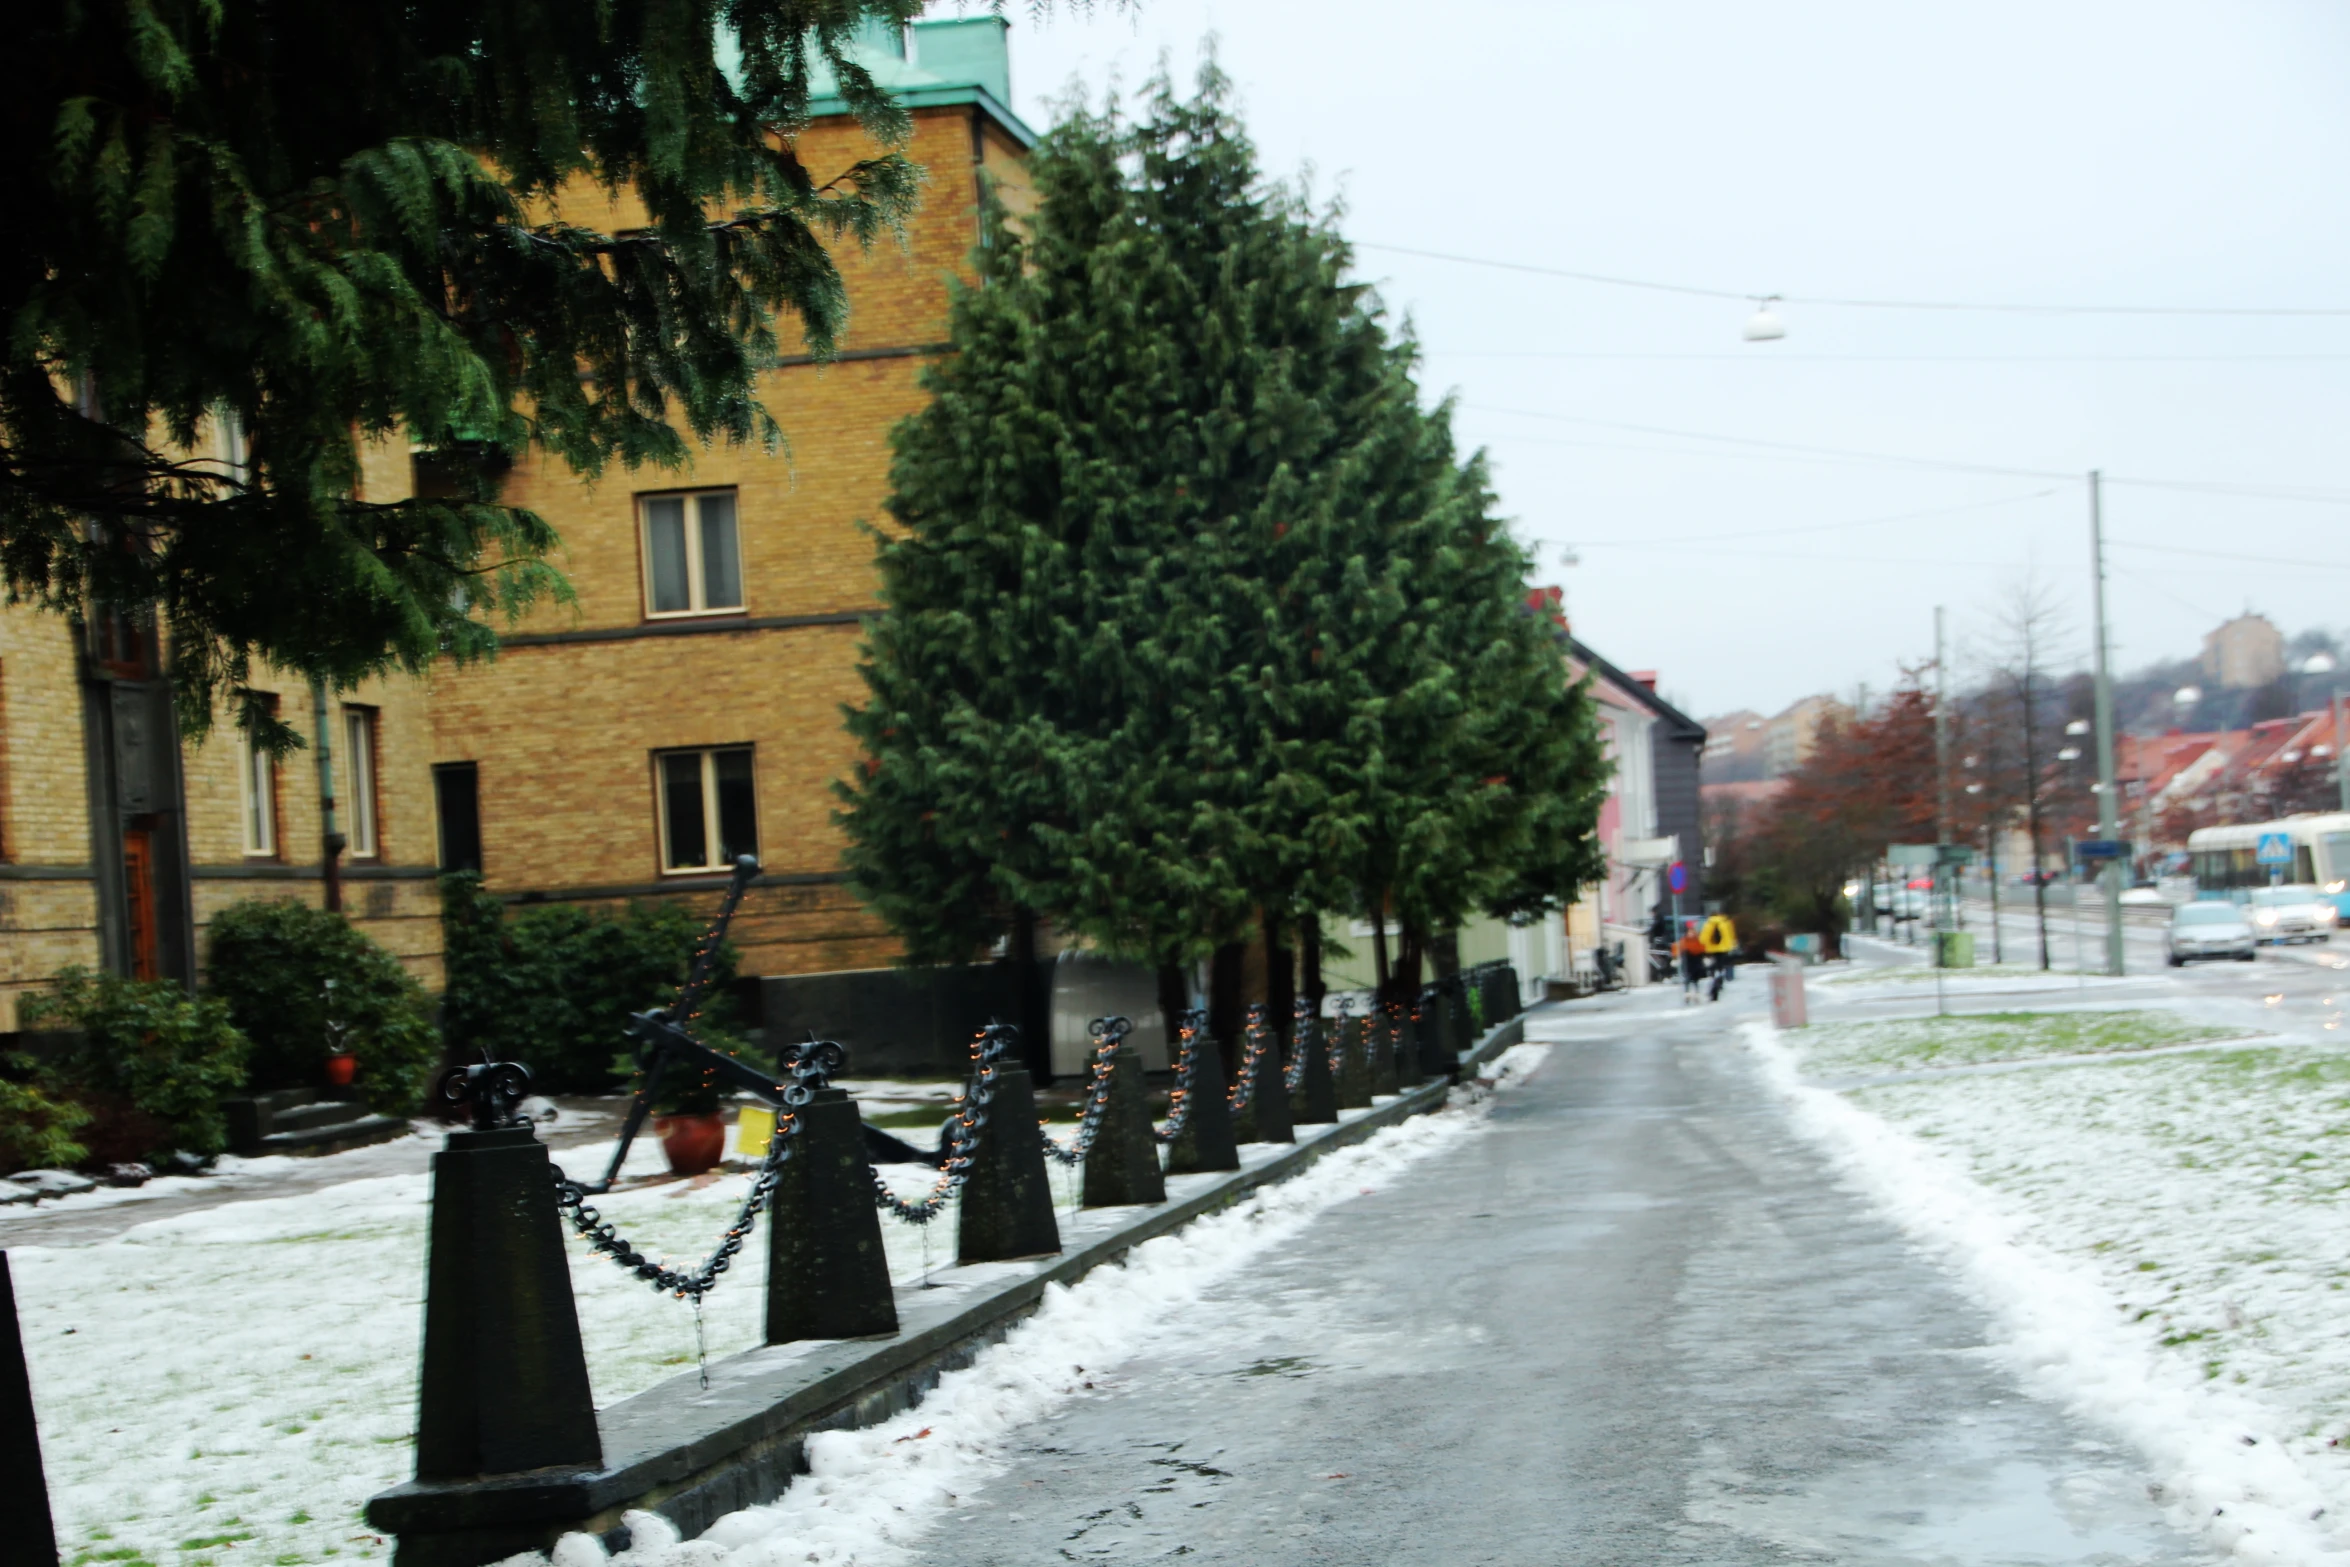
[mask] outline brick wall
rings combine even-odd
[[[485,883],[503,895],[605,904],[669,891],[714,907],[710,878],[661,875],[653,751],[746,743],[753,748],[762,866],[784,884],[755,887],[734,926],[747,973],[791,973],[878,966],[897,955],[897,944],[839,883],[834,784],[855,762],[840,709],[861,699],[855,617],[876,607],[870,524],[884,520],[892,426],[924,405],[919,372],[946,333],[950,279],[965,272],[976,237],[980,167],[1015,211],[1025,206],[1025,172],[1018,145],[968,107],[917,112],[910,153],[928,172],[921,207],[899,236],[840,252],[852,311],[837,363],[785,365],[764,379],[764,400],[786,435],[783,449],[702,448],[681,471],[613,470],[591,485],[543,459],[518,466],[503,495],[544,515],[563,537],[557,559],[575,586],[577,603],[534,612],[493,665],[432,675],[433,761],[473,761],[479,769]],[[699,488],[735,490],[745,602],[740,614],[648,623],[637,506],[644,495]],[[824,121],[804,138],[803,155],[820,180],[873,150],[852,124]],[[561,209],[578,222],[625,225],[638,219],[625,198],[589,191],[565,193]]]
[[[348,779],[341,722],[347,704],[378,709],[379,855],[346,862],[345,913],[433,988],[441,983],[433,763],[470,760],[479,766],[485,878],[517,902],[552,898],[614,908],[629,896],[672,895],[715,906],[710,877],[664,878],[659,867],[652,751],[672,747],[743,743],[754,747],[760,854],[772,880],[754,889],[734,926],[747,972],[791,973],[881,966],[899,948],[841,884],[832,785],[855,761],[840,709],[858,700],[856,617],[876,604],[869,525],[884,518],[891,427],[924,403],[917,376],[945,335],[950,281],[969,270],[982,170],[1014,212],[1029,210],[1023,150],[974,107],[917,110],[909,153],[927,171],[921,206],[899,234],[839,251],[852,309],[835,364],[785,364],[764,379],[764,400],[785,434],[781,448],[702,448],[678,471],[613,469],[591,483],[535,458],[508,475],[503,498],[538,510],[562,536],[555,560],[574,584],[576,603],[540,607],[492,664],[382,680],[328,703],[339,780]],[[67,963],[99,961],[77,664],[68,623],[21,607],[0,607],[0,1027],[13,1027],[14,998]],[[223,906],[253,896],[322,903],[319,780],[310,749],[277,764],[274,852],[245,854],[237,733],[225,713],[208,738],[182,748],[199,962],[204,928]],[[678,634],[648,634],[636,504],[642,494],[705,487],[736,490],[745,608]],[[851,121],[812,125],[800,150],[820,184],[874,150]],[[410,451],[396,438],[362,451],[362,493],[377,500],[411,494]],[[632,197],[586,187],[563,194],[563,216],[611,228],[642,222]],[[307,685],[267,671],[255,681],[307,741],[314,723]],[[805,351],[794,323],[782,322],[783,352]]]

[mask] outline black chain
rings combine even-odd
[[[1040,1125],[1039,1132],[1048,1156],[1067,1167],[1083,1163],[1097,1135],[1109,1100],[1117,1058],[1132,1024],[1122,1015],[1094,1019],[1088,1030],[1096,1045],[1089,1096],[1075,1139],[1065,1148]]]
[[[1343,1079],[1345,1072],[1346,1035],[1354,1018],[1353,1010],[1354,998],[1350,995],[1340,997],[1334,1026],[1330,1028],[1327,1051],[1334,1080]]]
[[[1194,1008],[1180,1014],[1178,1022],[1178,1054],[1168,1116],[1164,1129],[1154,1129],[1154,1136],[1160,1143],[1171,1143],[1187,1125],[1193,1103],[1192,1086],[1197,1067],[1200,1039],[1206,1028],[1207,1015],[1204,1010]]]
[[[617,1232],[586,1199],[586,1190],[550,1161],[557,1203],[592,1249],[661,1291],[699,1302],[731,1265],[755,1227],[756,1217],[767,1205],[802,1124],[796,1112],[812,1100],[815,1087],[821,1087],[839,1054],[838,1045],[812,1043],[786,1047],[784,1064],[795,1080],[785,1087],[766,1154],[734,1221],[699,1267],[690,1273],[680,1273],[651,1260]]]
[[[1285,1087],[1293,1092],[1302,1087],[1305,1079],[1308,1052],[1318,1022],[1307,999],[1302,997],[1294,1000],[1291,1055],[1283,1074]]]
[[[896,1195],[878,1169],[872,1172],[877,1202],[882,1209],[907,1222],[923,1226],[941,1214],[955,1193],[967,1182],[988,1118],[1002,1059],[1017,1036],[1014,1026],[993,1022],[975,1034],[970,1049],[970,1074],[964,1094],[957,1100],[957,1115],[947,1124],[944,1160],[930,1194],[920,1203],[910,1203]]]
[[[1265,1022],[1265,1009],[1262,1003],[1252,1003],[1247,1009],[1244,1026],[1245,1045],[1243,1058],[1238,1075],[1228,1087],[1228,1102],[1234,1115],[1244,1112],[1250,1105],[1262,1060],[1270,1045],[1269,1031]]]

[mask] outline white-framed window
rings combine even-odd
[[[639,502],[646,612],[652,617],[740,611],[743,602],[735,491],[726,490],[641,497]]]
[[[736,856],[758,854],[752,748],[745,746],[656,752],[654,756],[659,819],[661,867],[665,873],[706,872],[731,868]]]
[[[376,745],[378,726],[376,708],[347,705],[344,709],[343,757],[344,815],[348,853],[357,858],[374,858],[379,856]]]
[[[276,853],[277,772],[276,759],[247,731],[240,729],[236,738],[240,786],[242,852],[249,857],[273,857]]]

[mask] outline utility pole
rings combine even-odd
[[[2095,653],[2095,725],[2098,754],[2100,836],[2110,842],[2119,837],[2113,708],[2105,592],[2106,583],[2101,514],[2101,473],[2093,469],[2088,476],[2094,583]],[[2118,858],[2106,860],[2099,875],[2105,890],[2107,973],[2117,976],[2124,974],[2123,930],[2121,920],[2122,865]]]

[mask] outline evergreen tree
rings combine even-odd
[[[11,28],[16,86],[0,137],[0,315],[0,575],[12,593],[64,612],[155,607],[169,630],[185,720],[199,728],[257,658],[342,687],[379,671],[489,651],[495,619],[563,586],[543,557],[555,538],[541,518],[493,504],[486,479],[441,496],[394,502],[358,496],[358,441],[398,434],[426,446],[513,454],[534,446],[591,475],[608,463],[677,463],[696,440],[775,440],[753,378],[777,347],[772,317],[788,312],[816,353],[828,351],[846,307],[825,240],[872,236],[911,207],[916,173],[896,151],[907,120],[847,51],[862,26],[906,21],[920,0],[161,0],[35,1]],[[885,151],[843,170],[810,171],[793,151],[819,62]],[[558,191],[599,185],[633,190],[647,219],[630,233],[599,233],[549,216]],[[276,745],[292,735],[251,707],[244,716]]]
[[[1325,336],[1347,309],[1326,240],[1300,227],[1286,199],[1262,189],[1251,148],[1224,106],[1225,83],[1210,67],[1192,103],[1157,81],[1140,122],[1079,112],[1051,133],[1030,161],[1038,206],[1017,230],[997,214],[987,245],[985,286],[958,295],[952,323],[958,353],[928,373],[934,403],[899,432],[891,514],[900,527],[879,551],[888,613],[872,629],[865,672],[873,697],[850,721],[870,752],[864,775],[845,789],[852,870],[917,958],[966,954],[1012,911],[1042,911],[1111,950],[1163,965],[1190,961],[1242,925],[1252,906],[1244,862],[1264,856],[1236,822],[1246,786],[1222,676],[1232,660],[1233,578],[1219,566],[1281,530],[1330,423]]]
[[[1420,408],[1411,343],[1392,340],[1330,217],[1264,180],[1212,65],[1188,102],[1156,80],[1138,121],[1079,113],[1050,133],[1031,162],[1038,206],[1016,229],[997,215],[983,256],[984,284],[956,296],[952,355],[927,373],[933,404],[901,428],[880,563],[887,611],[868,633],[868,703],[849,720],[868,752],[861,775],[842,788],[857,884],[921,960],[969,956],[1012,919],[1041,912],[1110,951],[1167,967],[1192,961],[1262,920],[1269,947],[1326,910],[1394,905],[1423,930],[1447,928],[1491,900],[1524,912],[1573,893],[1603,772],[1587,699],[1570,686],[1550,628],[1522,608],[1524,559],[1493,514],[1481,464],[1456,459],[1446,411]]]

